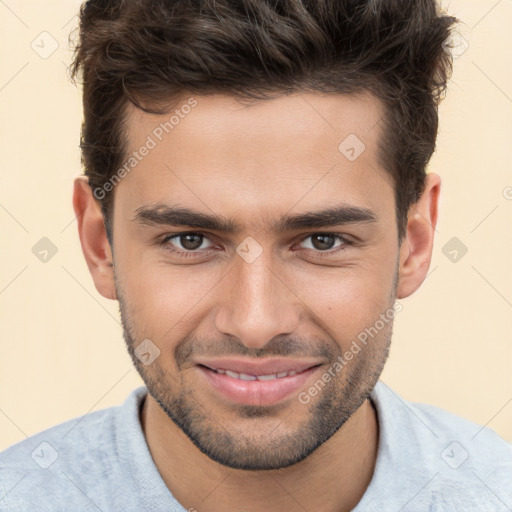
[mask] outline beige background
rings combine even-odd
[[[0,139],[2,145],[0,183],[1,264],[0,272],[0,450],[39,431],[82,414],[123,402],[130,391],[142,383],[125,350],[116,303],[102,298],[95,290],[81,252],[71,202],[72,180],[81,172],[78,147],[81,112],[80,92],[69,83],[65,72],[71,56],[67,41],[70,30],[76,26],[79,1],[4,1],[0,2],[1,63],[0,72]],[[403,301],[404,310],[396,318],[392,352],[382,379],[407,399],[434,404],[481,424],[487,424],[512,442],[512,175],[510,150],[512,142],[512,70],[510,63],[512,8],[511,0],[457,0],[445,5],[465,23],[460,32],[470,45],[466,52],[455,60],[455,69],[446,101],[441,106],[441,125],[437,151],[429,168],[442,176],[441,212],[430,275],[415,296]],[[44,264],[31,251],[41,237],[48,237],[59,251]],[[469,249],[455,264],[442,252],[445,245],[455,236]],[[52,38],[60,47],[48,56],[52,48]]]

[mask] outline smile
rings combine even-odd
[[[214,369],[213,371],[220,374],[224,374],[232,378],[248,381],[258,380],[261,381],[265,381],[277,379],[295,375],[302,372],[291,371],[287,372],[281,372],[273,374],[261,375],[251,375],[243,373],[239,373],[234,371],[222,369]]]
[[[213,392],[215,396],[232,403],[248,405],[268,406],[277,404],[291,398],[301,390],[319,369],[322,365],[310,366],[304,369],[296,369],[287,371],[263,372],[257,371],[258,375],[221,368],[212,368],[200,364],[195,367],[204,378],[203,382],[210,393]]]

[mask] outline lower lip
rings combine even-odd
[[[298,391],[306,382],[320,367],[316,366],[295,375],[286,377],[278,378],[268,381],[264,381],[254,380],[250,381],[242,380],[230,377],[224,374],[220,374],[203,366],[196,366],[205,377],[212,388],[229,400],[240,404],[249,405],[267,406],[276,404],[284,400],[294,393]]]

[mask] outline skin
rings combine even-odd
[[[350,511],[362,497],[373,475],[378,445],[378,420],[369,396],[382,371],[391,342],[392,320],[306,404],[300,402],[296,394],[274,406],[235,405],[217,394],[198,373],[197,360],[204,356],[287,357],[315,357],[323,366],[299,391],[307,391],[357,339],[357,335],[372,325],[399,299],[410,296],[423,282],[430,266],[440,187],[440,177],[430,173],[422,196],[409,212],[406,236],[399,245],[393,186],[390,177],[380,165],[377,150],[383,111],[380,101],[368,94],[351,95],[294,94],[246,105],[228,95],[195,96],[198,104],[115,188],[112,248],[107,239],[100,207],[84,177],[75,180],[74,203],[83,251],[96,288],[103,296],[120,302],[125,341],[134,363],[150,391],[141,411],[141,422],[153,458],[165,483],[179,502],[200,512],[321,510],[327,512]],[[155,203],[182,206],[232,219],[243,227],[237,235],[186,226],[151,225],[134,220],[139,209]],[[270,224],[282,215],[312,212],[344,204],[372,210],[376,221],[303,228],[276,234]],[[150,115],[129,107],[127,114],[129,151],[140,149],[156,125],[170,117]],[[349,134],[355,134],[367,147],[353,163],[337,147]],[[161,353],[148,367],[134,357],[134,347],[149,338]],[[250,235],[259,245],[263,252],[249,264],[235,250]],[[165,236],[192,231],[206,234],[192,246],[179,237],[164,241]],[[335,237],[322,246],[314,235],[327,233],[345,236],[352,246]],[[197,253],[186,258],[167,251],[166,247]]]

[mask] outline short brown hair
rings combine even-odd
[[[186,94],[229,93],[241,99],[256,100],[293,92],[354,93],[368,90],[383,101],[385,109],[379,152],[382,164],[394,182],[399,239],[405,234],[409,207],[417,201],[425,186],[426,166],[435,148],[438,125],[438,104],[444,93],[452,65],[451,55],[445,50],[451,27],[457,20],[440,12],[434,0],[89,0],[81,6],[78,40],[71,69],[73,82],[82,71],[84,117],[80,144],[84,169],[93,190],[104,185],[126,159],[126,140],[123,123],[128,102],[148,113],[165,113],[173,99]],[[101,204],[110,243],[112,239],[111,221],[114,191],[102,196]]]

